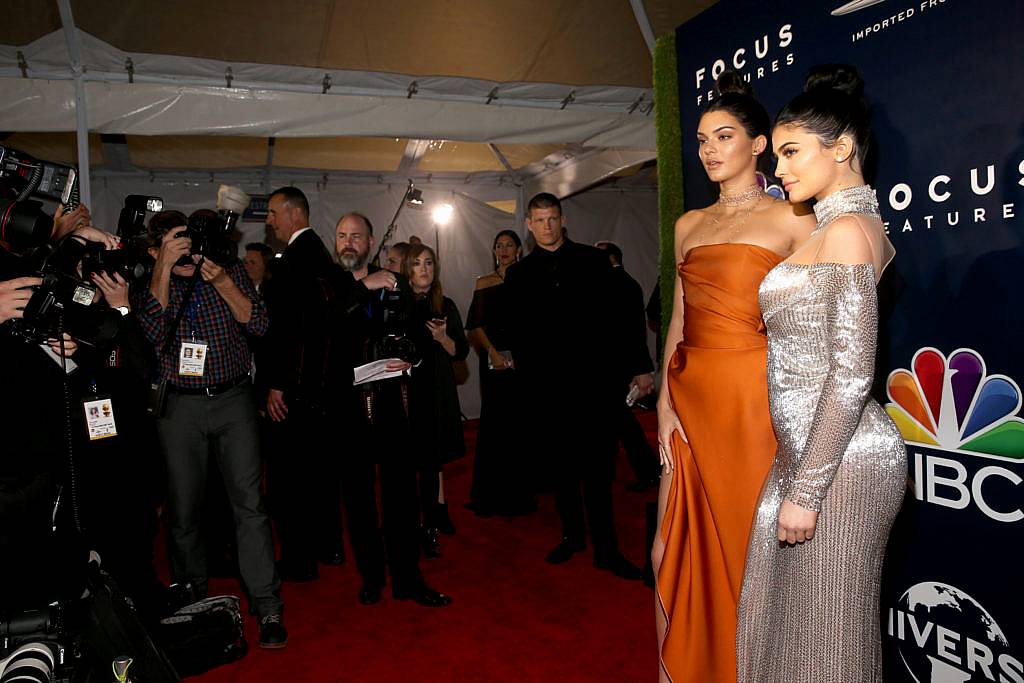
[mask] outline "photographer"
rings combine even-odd
[[[161,211],[149,223],[150,255],[156,260],[151,280],[136,305],[139,322],[158,359],[158,376],[166,390],[166,400],[156,426],[167,469],[171,572],[174,581],[192,583],[199,597],[205,596],[207,580],[206,558],[200,534],[209,457],[216,456],[234,514],[241,576],[259,615],[259,646],[280,649],[288,640],[281,617],[282,609],[270,526],[260,494],[261,469],[257,422],[249,373],[252,361],[246,336],[263,336],[269,323],[265,309],[238,259],[226,268],[193,253],[184,215],[176,211]]]
[[[90,271],[82,274],[94,283],[103,302],[121,315],[116,335],[109,342],[82,350],[76,357],[79,367],[73,378],[80,404],[86,408],[75,412],[78,435],[82,448],[76,446],[83,527],[91,548],[99,552],[103,569],[113,577],[124,594],[131,598],[144,622],[152,623],[165,615],[165,592],[154,567],[152,545],[158,529],[157,508],[161,499],[162,464],[154,447],[157,440],[153,418],[146,411],[152,368],[152,351],[131,307],[130,285],[149,286],[136,280],[127,281],[117,269]]]
[[[56,506],[62,486],[66,480],[68,436],[65,419],[65,363],[68,373],[76,367],[71,358],[78,344],[66,333],[62,349],[59,341],[51,339],[45,344],[31,343],[15,333],[8,322],[21,319],[34,291],[43,281],[38,277],[22,275],[31,270],[24,259],[11,254],[6,245],[0,245],[0,355],[4,360],[0,365],[0,414],[6,426],[0,468],[0,570],[0,613],[0,621],[20,609],[37,609],[57,599],[68,599],[81,596],[88,553],[67,516],[67,505]]]
[[[424,580],[419,568],[419,512],[415,466],[410,435],[408,388],[404,376],[365,383],[347,391],[339,422],[343,425],[343,438],[348,450],[341,479],[352,541],[363,583],[358,596],[362,604],[378,603],[384,583],[384,551],[377,520],[374,472],[379,461],[384,537],[394,600],[412,600],[424,606],[442,607],[452,603],[450,597],[432,589]],[[374,244],[371,221],[359,213],[343,215],[336,228],[336,252],[341,266],[358,281],[352,289],[352,295],[342,302],[342,315],[337,320],[339,342],[346,345],[348,363],[337,385],[352,387],[352,369],[368,362],[399,356],[400,360],[386,366],[391,371],[409,370],[419,351],[409,347],[405,333],[413,303],[408,282],[393,273],[368,266],[368,259]]]

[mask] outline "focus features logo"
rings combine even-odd
[[[716,59],[708,66],[701,66],[695,70],[695,88],[697,92],[696,105],[701,106],[706,102],[714,99],[714,83],[725,70],[731,68],[740,73],[746,81],[759,80],[788,66],[793,65],[795,59],[792,51],[781,55],[775,51],[786,49],[792,44],[794,37],[792,24],[787,24],[781,26],[774,35],[766,33],[755,39],[749,44],[737,47],[730,55]]]
[[[895,640],[899,654],[912,679],[918,683],[1024,683],[1024,665],[1013,653],[1003,632],[991,614],[973,597],[956,587],[938,582],[922,582],[913,586],[902,595],[897,606],[888,610],[887,636]]]

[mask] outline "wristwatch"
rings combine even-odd
[[[121,307],[116,307],[116,309],[122,316],[126,316],[129,314],[130,310],[127,306],[119,306]]]

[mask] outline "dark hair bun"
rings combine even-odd
[[[741,95],[753,96],[753,90],[750,84],[743,80],[740,74],[733,70],[726,70],[720,75],[716,81],[715,88],[719,96],[732,93]]]
[[[836,90],[859,100],[863,98],[864,90],[864,81],[856,67],[846,64],[825,64],[812,67],[805,81],[804,91],[808,93],[820,90]]]

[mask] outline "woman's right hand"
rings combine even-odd
[[[671,473],[675,467],[672,456],[672,434],[677,431],[682,441],[689,443],[677,413],[671,403],[663,398],[659,398],[657,403],[658,421],[658,431],[659,459],[664,473]]]
[[[508,368],[509,366],[504,355],[493,346],[488,353],[493,370],[503,370]]]

